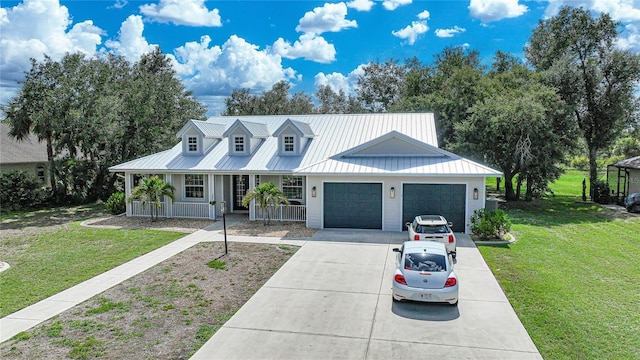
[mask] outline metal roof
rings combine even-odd
[[[622,160],[613,165],[620,168],[625,168],[640,169],[640,156]]]
[[[195,120],[189,120],[181,129],[177,134],[177,137],[181,137],[186,131],[192,128],[196,129],[200,134],[206,138],[215,138],[222,139],[225,131],[224,125],[211,123],[211,122]]]
[[[229,155],[228,138],[223,138],[219,143],[202,155],[183,155],[181,143],[166,151],[111,167],[110,171],[152,172],[156,171],[175,172],[262,173],[339,174],[362,175],[409,175],[500,176],[500,172],[437,148],[437,139],[433,113],[378,113],[372,114],[288,115],[266,116],[217,116],[209,118],[207,122],[226,126],[226,134],[241,123],[248,131],[247,124],[255,135],[275,134],[287,121],[294,123],[304,133],[314,134],[298,156],[279,155],[277,136],[269,135],[263,138],[255,151],[249,156]],[[401,153],[395,154],[384,141],[392,138],[404,141],[411,146],[412,154]],[[414,149],[424,149],[425,154],[416,154]],[[366,150],[367,154],[362,156],[355,150]],[[384,154],[380,151],[392,151]]]

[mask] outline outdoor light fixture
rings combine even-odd
[[[390,198],[393,198],[391,199],[395,198],[395,187],[391,187],[390,190]]]
[[[479,196],[479,193],[478,188],[474,188],[473,193],[473,198],[474,200],[478,200]]]
[[[313,186],[312,189],[311,193],[312,197],[316,197],[317,193],[316,190],[316,186]]]

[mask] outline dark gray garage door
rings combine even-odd
[[[453,223],[453,230],[457,232],[464,232],[465,228],[465,209],[466,185],[462,184],[403,184],[403,229],[407,229],[404,225],[407,221],[412,221],[415,216],[425,214],[443,215],[449,222]]]
[[[324,183],[324,228],[349,228],[372,229],[382,229],[382,184],[378,183]]]

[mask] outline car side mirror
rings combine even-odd
[[[452,256],[454,258],[456,258],[457,254],[456,251],[449,251],[448,254]]]
[[[450,221],[448,224],[448,225],[450,228],[454,226],[453,225]]]
[[[395,252],[399,253],[402,251],[398,248],[393,248],[393,250],[392,248],[393,252]]]
[[[405,225],[407,228],[411,227],[411,222],[406,222]]]

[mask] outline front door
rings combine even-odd
[[[249,187],[249,175],[233,175],[233,193],[234,203],[233,210],[248,210],[248,207],[242,206],[242,201]]]

